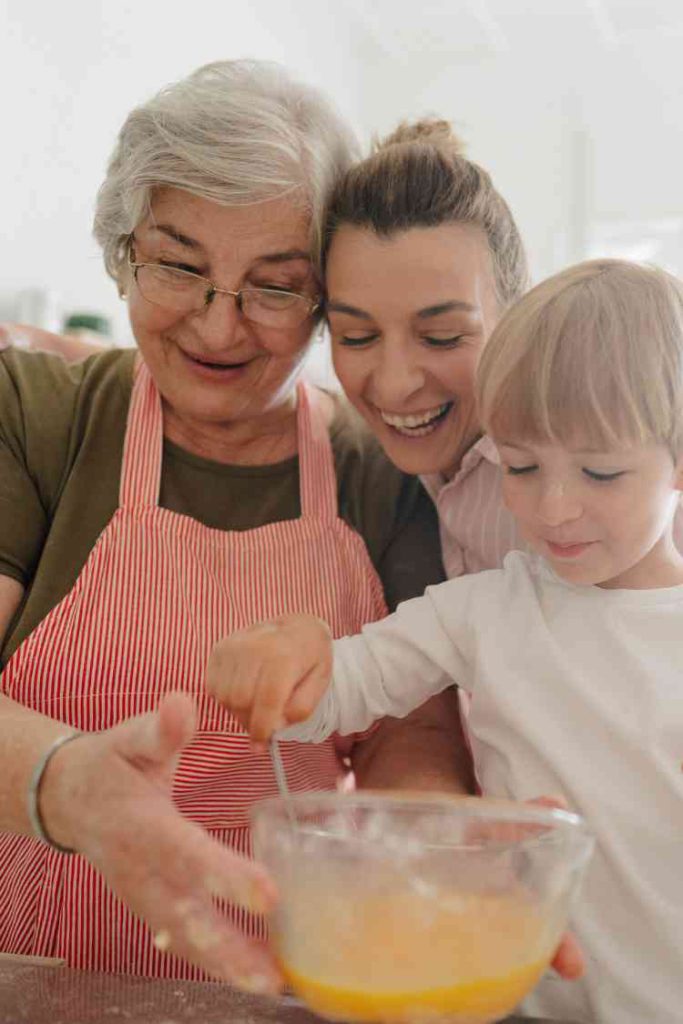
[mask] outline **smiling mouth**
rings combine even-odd
[[[181,350],[184,356],[190,361],[200,366],[220,371],[236,370],[246,366],[249,360],[238,362],[216,362],[204,359],[194,355],[184,350]]]
[[[451,401],[423,412],[405,415],[391,413],[378,409],[381,418],[384,423],[403,436],[412,437],[420,437],[431,433],[446,416],[455,404]]]
[[[593,541],[566,543],[562,543],[546,540],[549,549],[556,557],[568,559],[580,555],[594,543]]]

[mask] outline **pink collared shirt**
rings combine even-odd
[[[452,479],[447,480],[440,474],[425,475],[421,479],[436,506],[439,516],[443,563],[447,577],[451,578],[465,574],[500,567],[506,554],[513,550],[530,551],[529,547],[522,538],[514,518],[504,505],[502,497],[502,476],[497,449],[490,437],[484,436],[465,453],[460,469]],[[683,552],[683,503],[679,502],[674,525],[674,539],[679,550]]]

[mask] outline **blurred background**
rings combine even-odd
[[[683,0],[419,0],[260,0],[256,3],[209,0],[173,5],[164,0],[0,0],[0,224],[0,320],[25,320],[50,329],[62,329],[68,316],[87,312],[109,320],[113,338],[123,345],[130,340],[124,309],[103,269],[91,232],[93,201],[118,129],[130,108],[169,82],[210,60],[249,56],[279,60],[327,91],[367,144],[373,134],[387,132],[400,120],[434,113],[452,120],[467,143],[468,154],[489,169],[520,223],[536,279],[588,255],[621,255],[655,261],[683,275]]]

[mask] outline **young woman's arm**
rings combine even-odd
[[[78,362],[93,354],[100,352],[107,347],[107,342],[103,339],[102,343],[91,341],[72,335],[58,335],[30,325],[11,323],[0,324],[0,349],[13,345],[37,351],[47,352],[62,356],[68,362]]]
[[[470,794],[475,792],[473,767],[460,716],[457,690],[449,688],[420,706],[403,719],[383,718],[375,730],[352,748],[351,761],[357,784],[360,788],[379,789],[405,789]]]
[[[20,604],[24,593],[24,586],[15,579],[4,574],[0,574],[0,648],[3,640],[13,616]]]

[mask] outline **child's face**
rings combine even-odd
[[[504,474],[503,491],[505,503],[517,520],[526,539],[560,577],[574,584],[634,589],[670,586],[683,582],[683,558],[677,553],[672,538],[672,523],[683,482],[683,459],[675,463],[667,447],[655,443],[624,448],[599,450],[581,442],[570,448],[555,444],[528,442],[513,438],[496,439]]]

